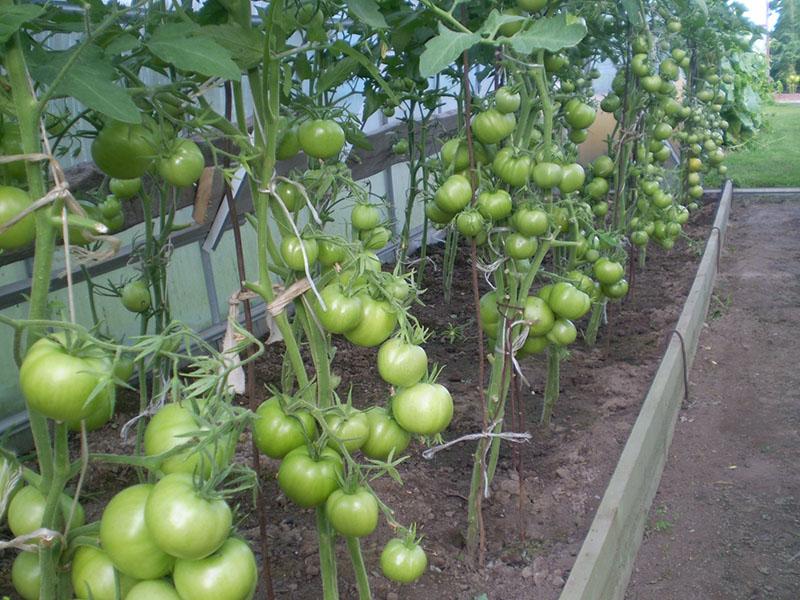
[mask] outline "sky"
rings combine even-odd
[[[766,16],[766,9],[768,0],[736,0],[741,4],[748,8],[747,15],[756,25],[764,25]],[[775,13],[770,13],[770,25],[774,26],[777,16]]]

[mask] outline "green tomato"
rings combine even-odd
[[[434,201],[437,207],[445,213],[452,215],[466,207],[470,202],[472,198],[472,187],[468,179],[462,175],[455,174],[449,177],[436,191],[434,197]]]
[[[516,126],[516,119],[513,113],[505,114],[496,109],[492,108],[480,113],[473,118],[471,126],[472,131],[477,139],[484,144],[496,144],[508,137],[514,130]]]
[[[591,306],[591,300],[589,296],[568,282],[558,282],[551,288],[547,302],[555,314],[566,319],[578,319],[587,313]]]
[[[328,447],[337,450],[342,446],[350,453],[360,448],[366,441],[369,435],[369,424],[366,416],[362,411],[348,407],[342,407],[341,412],[332,413],[325,416],[330,434],[328,441]]]
[[[622,264],[618,262],[609,260],[608,258],[600,258],[593,264],[593,272],[597,280],[604,285],[610,285],[615,283],[623,278],[625,270]]]
[[[593,172],[596,177],[601,177],[606,178],[612,174],[614,170],[614,162],[608,155],[600,155],[593,161]]]
[[[525,19],[518,19],[516,20],[504,23],[498,28],[498,36],[510,37],[517,33],[521,30],[525,23]],[[520,10],[513,8],[504,10],[500,13],[505,16],[519,16],[522,14]]]
[[[282,240],[280,248],[280,252],[286,266],[295,271],[301,272],[305,271],[306,260],[303,255],[303,250],[305,250],[305,255],[310,269],[317,261],[319,249],[316,240],[312,238],[307,239],[303,238],[299,238],[293,235],[287,235]]]
[[[307,508],[322,505],[339,486],[338,479],[342,473],[342,459],[336,451],[330,448],[324,448],[316,459],[311,456],[307,447],[301,446],[288,453],[280,465],[278,473],[278,482],[279,486],[286,496],[296,504],[302,507]]]
[[[514,187],[522,187],[527,184],[530,176],[531,166],[531,160],[529,156],[523,155],[516,155],[513,149],[508,146],[499,150],[492,164],[492,168],[495,174],[505,183]]]
[[[600,104],[601,109],[605,112],[609,113],[613,113],[621,107],[622,102],[619,96],[614,93],[610,93],[604,97]]]
[[[498,221],[504,219],[510,215],[513,209],[513,204],[510,194],[504,190],[497,190],[493,192],[481,192],[478,197],[477,204],[477,209],[484,218],[491,221]]]
[[[566,346],[574,342],[577,337],[577,330],[571,320],[560,318],[555,321],[553,328],[547,333],[546,338],[552,343],[561,346]]]
[[[39,600],[40,596],[41,572],[39,561],[39,556],[37,552],[21,552],[15,559],[12,565],[11,574],[11,583],[18,594],[25,600]]]
[[[545,190],[549,190],[559,185],[563,176],[563,171],[561,166],[555,163],[549,162],[539,162],[533,168],[532,173],[535,184],[539,187]]]
[[[537,12],[545,8],[548,4],[548,0],[517,0],[517,5],[521,10],[525,10],[531,12]]]
[[[288,211],[293,212],[297,210],[303,206],[305,202],[303,195],[298,186],[293,183],[285,181],[280,181],[275,187],[275,193]],[[277,209],[280,216],[284,214],[280,207],[273,205],[273,209]]]
[[[672,127],[667,123],[662,122],[657,125],[654,129],[653,134],[656,140],[665,140],[669,138],[672,134]]]
[[[608,214],[609,206],[608,202],[604,201],[596,202],[592,207],[592,211],[595,216],[599,218],[603,218]]]
[[[348,538],[355,538],[367,536],[373,532],[377,526],[378,518],[378,505],[374,495],[366,487],[358,487],[352,492],[346,492],[340,489],[333,492],[326,501],[325,508],[326,515],[330,523],[338,533]]]
[[[137,583],[135,579],[117,572],[109,556],[102,550],[89,546],[82,546],[77,549],[72,560],[71,579],[74,592],[77,598],[81,599],[104,600],[117,600],[117,577],[119,580],[121,595],[124,598],[130,589]]]
[[[287,414],[281,405],[279,398],[271,397],[262,403],[256,411],[253,426],[253,438],[259,450],[271,458],[280,459],[284,457],[291,451],[305,444],[307,440],[313,440],[316,436],[317,429],[315,419],[309,412],[300,410]]]
[[[577,163],[566,164],[562,169],[562,179],[558,186],[562,194],[566,194],[574,192],[578,190],[582,187],[585,180],[585,173],[583,167]]]
[[[596,176],[586,185],[585,190],[586,194],[591,198],[595,200],[599,200],[603,198],[608,194],[610,187],[608,182],[605,178]]]
[[[425,215],[428,220],[436,225],[442,226],[447,224],[453,219],[454,213],[447,212],[443,210],[434,202],[427,202],[425,205]]]
[[[298,130],[299,145],[307,155],[315,158],[324,159],[335,157],[341,152],[345,142],[345,134],[341,126],[333,120],[319,119],[302,122]]]
[[[587,140],[589,134],[588,129],[575,129],[570,131],[568,137],[570,141],[577,145],[582,143]]]
[[[193,476],[185,473],[175,473],[164,476],[150,491],[144,510],[144,521],[155,545],[164,552],[174,557],[187,560],[197,560],[207,557],[221,547],[229,535],[232,524],[232,514],[230,508],[223,498],[208,499],[195,486]]]
[[[529,237],[540,236],[546,234],[549,224],[547,213],[543,210],[536,208],[522,206],[516,210],[511,219],[512,224],[517,231],[524,236]]]
[[[335,240],[325,239],[320,239],[318,242],[318,259],[321,264],[326,267],[330,267],[335,264],[344,262],[347,256],[345,247],[340,243]]]
[[[177,559],[173,575],[176,590],[182,599],[201,600],[250,600],[254,596],[258,579],[258,572],[255,556],[246,542],[240,539],[231,537],[212,555],[200,560]]]
[[[382,343],[389,337],[396,327],[398,317],[392,306],[386,301],[373,299],[368,293],[361,293],[358,295],[362,303],[362,319],[356,327],[344,333],[345,337],[352,343],[364,347],[373,347]]]
[[[408,542],[398,538],[394,538],[388,542],[381,554],[380,561],[382,572],[388,579],[401,583],[411,583],[419,579],[424,573],[427,567],[427,557],[423,549],[416,543]]]
[[[515,112],[520,108],[521,102],[521,95],[517,92],[513,92],[508,86],[503,86],[496,91],[495,96],[495,105],[498,111],[505,114]]]
[[[342,334],[355,328],[361,322],[363,311],[361,297],[346,295],[338,282],[333,282],[321,290],[320,294],[326,306],[324,310],[315,297],[312,303],[316,315],[323,327],[328,331],[335,334]]]
[[[624,297],[628,293],[629,285],[625,279],[620,279],[620,280],[610,285],[603,285],[602,288],[603,293],[608,297],[614,299],[618,299]]]
[[[390,454],[396,459],[410,444],[411,435],[398,424],[385,408],[379,407],[374,407],[365,412],[369,425],[369,437],[359,450],[368,458],[379,460],[387,460]]]
[[[511,258],[515,260],[522,260],[532,258],[538,249],[538,243],[536,238],[532,238],[526,237],[519,233],[515,232],[506,236],[504,240],[504,245],[505,253]]]
[[[642,77],[640,81],[643,89],[648,92],[654,94],[660,91],[662,83],[662,79],[657,75],[647,75],[649,76]]]
[[[20,369],[20,386],[29,408],[49,418],[60,421],[73,421],[87,418],[110,391],[108,387],[103,388],[101,383],[103,376],[109,372],[111,365],[101,349],[90,346],[79,348],[72,355],[63,344],[49,338],[42,338],[33,344],[27,353]]]
[[[6,231],[0,234],[0,250],[15,250],[23,248],[31,244],[35,237],[35,215],[30,213]],[[15,187],[5,186],[0,186],[0,224],[5,223],[30,206],[32,202],[28,194],[23,190]]]
[[[378,371],[383,380],[396,387],[409,387],[420,381],[426,375],[428,364],[427,354],[421,346],[408,343],[400,338],[392,338],[382,344],[378,352]]]
[[[294,126],[285,130],[278,143],[276,150],[276,158],[279,160],[287,160],[292,158],[298,154],[301,148],[298,133],[298,128]]]
[[[155,580],[141,581],[132,587],[125,598],[125,600],[181,600],[176,589],[170,583],[163,579]]]
[[[148,286],[143,280],[136,280],[130,282],[123,287],[121,294],[121,299],[124,307],[131,312],[138,313],[144,313],[151,307],[151,298]]]
[[[26,485],[16,491],[8,505],[7,518],[8,528],[15,537],[26,535],[41,527],[46,507],[46,497],[36,488],[30,485]],[[60,500],[60,523],[65,523],[72,511],[73,499],[62,493]],[[72,529],[82,526],[85,521],[85,514],[81,505],[77,504],[70,527]]]
[[[119,571],[135,579],[157,579],[170,573],[174,564],[174,558],[166,553],[157,545],[156,540],[151,534],[145,522],[145,508],[154,485],[149,484],[142,484],[129,487],[116,494],[105,507],[100,523],[100,539],[102,547]]]
[[[366,203],[361,202],[355,204],[351,212],[351,223],[355,229],[360,231],[373,229],[379,225],[381,217],[380,211],[376,206]]]
[[[555,315],[547,303],[542,299],[536,296],[530,296],[525,299],[523,314],[523,319],[529,323],[529,336],[543,336],[551,329],[555,320]]]
[[[453,402],[449,391],[441,384],[418,383],[410,387],[401,390],[392,398],[392,412],[398,424],[407,431],[421,435],[434,435],[444,430],[449,424],[453,415]]]
[[[93,160],[102,171],[113,178],[122,179],[129,179],[141,177],[147,170],[151,164],[157,152],[157,146],[152,132],[143,125],[134,125],[113,121],[105,126],[98,134],[92,143],[91,152]]]
[[[205,167],[205,159],[200,149],[196,143],[188,139],[179,139],[172,147],[168,155],[160,159],[158,165],[158,172],[168,183],[176,187],[188,187],[195,183],[200,177]]]
[[[483,232],[485,223],[482,215],[476,210],[466,210],[459,213],[456,219],[456,226],[459,232],[466,237],[471,238],[475,238]]]
[[[586,129],[595,122],[596,114],[596,110],[589,105],[581,102],[577,102],[572,104],[568,104],[565,111],[565,117],[568,124],[572,129]]]
[[[25,154],[22,147],[20,130],[17,123],[7,120],[0,127],[0,154],[7,156]],[[3,164],[0,164],[0,178],[4,175],[11,180],[17,180],[21,182],[26,179],[26,170],[25,161],[21,160]]]
[[[646,246],[649,241],[649,236],[646,231],[642,230],[636,230],[631,233],[631,242],[635,245],[641,247]]]
[[[137,177],[136,178],[126,179],[120,179],[112,178],[109,183],[109,191],[119,199],[123,200],[131,198],[137,195],[141,189],[142,183],[141,178]]]

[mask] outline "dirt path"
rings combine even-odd
[[[665,472],[648,520],[647,529],[627,594],[628,600],[797,600],[800,594],[800,349],[800,202],[753,204],[736,203],[719,279],[691,376],[691,403],[680,414]]]

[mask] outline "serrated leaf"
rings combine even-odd
[[[352,16],[370,27],[380,29],[387,29],[388,25],[384,17],[381,13],[377,4],[374,0],[350,0],[347,4]]]
[[[518,15],[500,13],[497,9],[493,9],[481,27],[478,33],[493,38],[496,34],[500,27],[504,24],[516,21],[523,21],[528,18]]]
[[[456,32],[448,29],[440,22],[438,35],[430,39],[425,45],[425,49],[421,55],[419,68],[421,76],[425,78],[435,75],[453,64],[462,53],[482,40],[479,34],[472,33]]]
[[[320,92],[325,92],[340,85],[350,77],[359,68],[359,63],[353,56],[347,56],[337,62],[331,67],[324,70],[319,79],[318,83]]]
[[[233,59],[243,70],[247,70],[259,64],[263,58],[264,44],[264,36],[258,29],[246,29],[236,24],[230,24],[206,26],[200,30],[201,35],[208,37],[229,51]]]
[[[537,50],[541,49],[551,52],[556,52],[566,48],[574,47],[587,35],[587,26],[582,20],[573,18],[569,19],[567,15],[561,15],[535,20],[530,27],[516,34],[510,38],[500,38],[507,40],[514,50],[523,54],[530,54]]]
[[[345,131],[347,141],[356,147],[365,150],[371,150],[373,147],[365,133],[359,129],[351,128],[346,128]]]
[[[24,5],[8,5],[0,6],[0,43],[5,43],[21,28],[23,24],[39,17],[44,11],[43,7],[32,4]]]
[[[193,24],[167,24],[160,26],[145,44],[154,55],[180,69],[197,73],[210,77],[218,77],[237,81],[241,79],[241,70],[232,59],[230,51],[208,37],[193,35],[201,30]]]
[[[56,96],[71,96],[89,108],[97,111],[115,120],[137,124],[141,122],[140,111],[123,87],[113,83],[117,78],[117,73],[100,48],[96,46],[87,46],[54,91]],[[54,81],[75,50],[58,52],[37,52],[31,56],[30,70],[33,77],[40,83],[49,84]]]

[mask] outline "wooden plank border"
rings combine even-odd
[[[646,519],[653,499],[658,488],[684,393],[684,361],[680,338],[673,334],[645,399],[563,591],[559,600],[621,600],[624,596],[643,535]],[[727,181],[722,192],[716,216],[693,284],[676,327],[685,344],[686,370],[690,370],[707,312],[717,272],[718,255],[724,242],[731,206],[733,190],[731,182]]]

